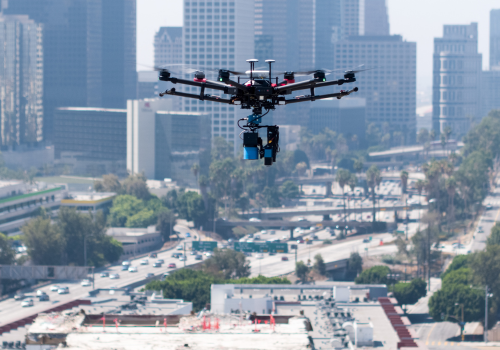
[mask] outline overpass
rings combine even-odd
[[[322,207],[323,208],[313,207],[311,210],[306,207],[298,208],[291,208],[269,209],[260,213],[241,214],[242,217],[246,218],[257,217],[260,219],[268,219],[297,216],[309,216],[314,215],[323,216],[327,221],[330,215],[331,215],[348,213],[346,214],[372,212],[374,207],[353,208],[346,209],[342,208]],[[375,211],[409,211],[426,209],[429,206],[420,204],[420,205],[403,206],[405,205],[375,207]]]
[[[335,175],[325,175],[327,176],[305,177],[289,177],[277,179],[275,183],[279,185],[289,180],[293,181],[296,185],[308,185],[332,183],[336,182],[336,178]],[[382,181],[386,180],[399,181],[401,180],[399,172],[381,172]],[[425,179],[425,175],[422,173],[417,173],[413,172],[409,174],[409,179],[412,180]],[[358,179],[362,181],[366,181],[366,174],[359,174]]]

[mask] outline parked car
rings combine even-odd
[[[122,265],[125,266],[129,266],[131,264],[130,261],[126,260],[122,262]]]
[[[183,246],[181,245],[179,245],[175,248],[178,250],[183,250]]]
[[[176,268],[176,264],[174,263],[170,263],[168,266],[168,268]]]
[[[157,262],[163,264],[164,263],[164,259],[157,259]]]
[[[289,260],[287,256],[282,256],[281,259],[283,261],[288,261]]]
[[[159,268],[162,267],[162,264],[158,262],[154,262],[156,263],[153,263],[153,267],[155,268]]]
[[[86,279],[84,279],[83,281],[82,279],[81,286],[91,286],[91,284],[90,280]]]
[[[304,240],[303,239],[299,239],[298,238],[297,243],[302,244],[304,243]]]
[[[69,288],[67,287],[63,287],[65,286],[61,287],[58,290],[58,294],[69,294]]]
[[[307,219],[303,217],[300,217],[296,220],[300,222],[307,221],[309,221]]]
[[[45,292],[41,290],[37,290],[36,293],[36,295],[37,297],[45,293]]]
[[[494,207],[490,204],[489,204],[486,206],[486,210],[490,210]]]
[[[119,279],[120,278],[119,274],[115,273],[117,274],[112,274],[110,275],[110,279]]]
[[[128,271],[133,273],[134,272],[138,272],[138,268],[135,266],[130,266],[128,270]]]
[[[109,277],[109,273],[107,272],[102,272],[100,275],[101,278],[105,278]]]
[[[268,232],[272,235],[276,234],[276,231],[275,230],[271,230]]]
[[[311,245],[313,242],[313,240],[307,240],[306,243],[307,245]]]
[[[186,257],[184,256],[180,256],[179,260],[181,261],[185,261],[186,259]]]
[[[207,257],[211,257],[212,255],[212,253],[210,252],[206,252],[205,255]]]
[[[32,307],[34,304],[33,299],[26,299],[28,300],[24,300],[21,304],[22,307]]]

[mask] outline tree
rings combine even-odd
[[[123,183],[124,191],[126,194],[134,196],[139,199],[147,201],[152,197],[147,187],[146,180],[147,180],[144,174],[135,174],[130,176],[126,179],[125,179]]]
[[[418,143],[423,145],[430,140],[430,138],[429,131],[425,128],[421,128],[417,135],[417,141]]]
[[[233,157],[234,152],[232,144],[228,143],[224,138],[220,137],[216,137],[213,139],[211,153],[213,162],[214,161],[218,160],[222,160]]]
[[[366,174],[366,178],[368,187],[371,188],[372,193],[373,215],[372,222],[375,223],[375,214],[376,216],[375,207],[375,187],[379,186],[381,182],[381,178],[380,171],[376,165],[372,165],[367,171]]]
[[[191,168],[191,170],[197,181],[198,181],[198,177],[200,169],[200,167],[198,163],[195,163]]]
[[[0,265],[9,265],[14,263],[15,259],[15,252],[12,248],[8,238],[4,234],[0,233]]]
[[[500,300],[500,280],[498,277],[500,274],[500,245],[487,245],[486,250],[475,253],[471,259],[470,263],[473,273],[475,285],[488,286],[493,294],[493,298],[497,301]]]
[[[363,271],[355,280],[355,284],[387,284],[388,280],[387,276],[392,271],[386,266],[378,265]]]
[[[451,284],[453,285],[446,286],[435,292],[429,300],[429,314],[434,320],[439,322],[444,321],[449,321],[457,323],[461,321],[461,305],[464,305],[464,322],[474,322],[484,319],[484,292],[460,284]]]
[[[394,295],[397,300],[399,305],[403,305],[403,306],[415,304],[418,300],[426,295],[426,289],[427,285],[426,282],[419,278],[415,278],[410,282],[399,282],[394,285],[393,291]]]
[[[402,170],[400,174],[401,184],[403,197],[406,192],[407,192],[407,188],[409,175],[407,171],[406,170]]]
[[[213,255],[203,263],[203,271],[216,275],[220,275],[226,279],[248,277],[250,274],[250,264],[243,253],[230,249],[223,250],[215,249]]]
[[[171,228],[176,225],[175,224],[175,217],[174,213],[170,210],[166,208],[163,209],[163,210],[158,213],[156,228],[160,233],[162,236],[164,241],[168,241],[170,240],[170,236]]]
[[[280,195],[278,188],[274,186],[270,187],[267,186],[263,188],[262,194],[266,202],[268,207],[277,207],[281,206]]]
[[[117,176],[113,174],[106,174],[108,175],[103,175],[103,180],[101,181],[94,181],[94,188],[96,192],[113,192],[119,194],[121,194],[122,190],[122,186]]]
[[[446,271],[441,274],[441,279],[443,280],[446,276],[448,274],[452,272],[453,271],[463,268],[467,268],[471,265],[469,265],[470,257],[467,255],[459,255],[455,256],[452,262],[448,267]]]
[[[309,268],[303,261],[298,261],[296,264],[295,273],[296,275],[303,283],[307,281],[308,278]]]
[[[351,178],[351,174],[349,170],[345,169],[339,169],[337,172],[336,176],[336,180],[338,183],[342,191],[344,207],[344,224],[346,220],[346,212],[345,191],[345,187],[348,183]]]
[[[448,216],[448,224],[449,224],[453,223],[455,215],[454,214],[454,199],[456,191],[457,183],[454,177],[452,176],[446,180],[446,187],[448,194],[449,205]]]
[[[307,164],[305,162],[301,162],[297,164],[295,168],[296,171],[299,176],[304,176],[308,168]]]
[[[34,265],[62,265],[62,260],[63,243],[62,240],[61,233],[57,226],[51,224],[51,220],[48,216],[42,215],[28,221],[21,229],[24,235],[24,242],[27,248],[27,253]]]
[[[200,227],[207,219],[207,213],[203,199],[201,195],[193,191],[189,191],[182,194],[182,196],[178,198],[178,202],[177,202],[179,217],[185,219],[189,221],[193,221],[196,227]]]
[[[113,205],[111,209],[108,217],[108,221],[111,227],[125,227],[129,218],[143,210],[145,206],[143,201],[131,195],[121,195],[116,197],[113,201]]]
[[[321,275],[326,275],[326,266],[324,261],[322,255],[318,253],[314,257],[315,261],[313,267],[314,271],[315,271]]]
[[[417,190],[417,191],[419,195],[419,197],[420,197],[425,186],[425,181],[424,181],[420,179],[418,180],[417,181],[415,185]]]
[[[288,200],[298,198],[300,194],[299,192],[299,188],[293,181],[289,180],[288,180],[281,185],[280,189],[280,193],[283,198]]]
[[[355,277],[360,273],[362,272],[362,267],[363,263],[362,258],[357,252],[352,252],[349,259],[348,266],[348,274]]]
[[[500,222],[496,222],[494,226],[492,227],[491,232],[487,239],[487,245],[500,245]]]

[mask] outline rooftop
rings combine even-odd
[[[71,192],[68,198],[61,201],[62,204],[94,204],[105,201],[112,200],[116,195],[116,193],[110,192],[100,192],[96,193],[80,192]]]

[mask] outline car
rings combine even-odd
[[[261,229],[260,234],[267,234],[267,231],[266,230],[262,230]]]
[[[60,287],[57,292],[59,293],[57,294],[68,294],[69,292],[69,288],[67,287]]]
[[[146,259],[144,259],[140,261],[140,264],[143,265],[148,265],[149,263],[150,262]]]
[[[138,272],[138,268],[135,266],[130,266],[128,270],[130,272]]]
[[[206,252],[205,255],[207,257],[211,257],[212,255],[212,253],[210,252]]]
[[[120,278],[119,274],[115,273],[117,274],[112,274],[110,275],[110,279],[119,279]]]
[[[313,241],[312,240],[308,240],[307,239],[306,244],[309,245],[313,244]]]
[[[128,266],[132,263],[130,261],[126,260],[122,262],[122,266]]]
[[[39,301],[49,301],[50,299],[48,295],[44,293],[45,294],[43,294],[38,297],[39,299]]]
[[[308,229],[310,229],[310,231],[316,231],[317,229],[317,227],[316,226],[312,226]]]
[[[244,255],[248,257],[251,257],[253,255],[249,252],[244,252]]]
[[[296,220],[300,222],[307,221],[309,221],[307,219],[303,217],[300,217]]]
[[[256,254],[256,259],[263,259],[264,257],[265,256],[261,253],[257,253],[259,254]]]
[[[257,234],[254,236],[254,240],[260,240],[260,236],[261,235]]]
[[[172,253],[171,257],[175,258],[179,258],[178,257],[180,253],[179,253],[173,252],[175,253]]]
[[[364,238],[363,241],[363,243],[369,243],[370,241],[370,239],[368,238]]]
[[[288,240],[288,236],[284,235],[282,237],[283,240]]]
[[[83,279],[85,280],[82,280],[81,285],[82,286],[91,286],[91,282],[87,279]]]
[[[317,235],[311,235],[311,237],[310,235],[311,239],[316,239],[317,241],[318,237]]]
[[[193,250],[190,252],[190,255],[197,255],[197,251]]]
[[[203,260],[203,256],[199,254],[195,256],[195,260]]]
[[[123,271],[127,271],[129,268],[129,266],[127,265],[123,265],[121,269]]]
[[[176,264],[174,263],[170,263],[168,266],[168,268],[176,268]]]
[[[482,227],[483,226],[479,226],[477,232],[480,233],[484,233],[484,231]]]
[[[162,264],[158,262],[154,262],[152,266],[155,268],[159,268],[162,267]]]
[[[489,204],[486,206],[486,210],[490,210],[494,207],[490,204]]]
[[[182,261],[186,261],[186,257],[184,256],[180,256],[179,260]]]
[[[109,273],[107,272],[102,272],[100,275],[101,278],[104,278],[109,277]]]
[[[57,285],[52,285],[50,288],[51,291],[56,292],[58,291],[60,287]]]
[[[178,245],[176,248],[176,250],[183,250],[183,246],[182,245]]]
[[[288,261],[289,260],[287,256],[282,256],[281,259],[283,261]]]
[[[252,222],[261,222],[261,220],[257,218],[250,218],[249,221]]]
[[[15,300],[23,300],[26,296],[25,294],[21,293],[17,293],[14,297]]]
[[[304,240],[302,239],[298,239],[297,242],[299,244],[303,244],[304,242]]]
[[[221,249],[227,249],[228,248],[228,244],[222,244],[221,247]]]
[[[150,278],[154,276],[154,274],[152,273],[147,273],[146,278]]]
[[[30,307],[34,306],[34,304],[33,299],[26,299],[28,300],[24,300],[21,304],[22,307]]]
[[[276,231],[274,230],[270,230],[269,233],[271,235],[275,235],[276,233]]]
[[[247,239],[246,242],[249,243],[253,243],[254,241],[254,240],[252,237],[251,239]]]
[[[149,256],[151,258],[157,258],[157,253],[153,252],[154,253],[150,253]]]
[[[190,238],[191,236],[191,235],[188,231],[185,235],[186,238]]]

